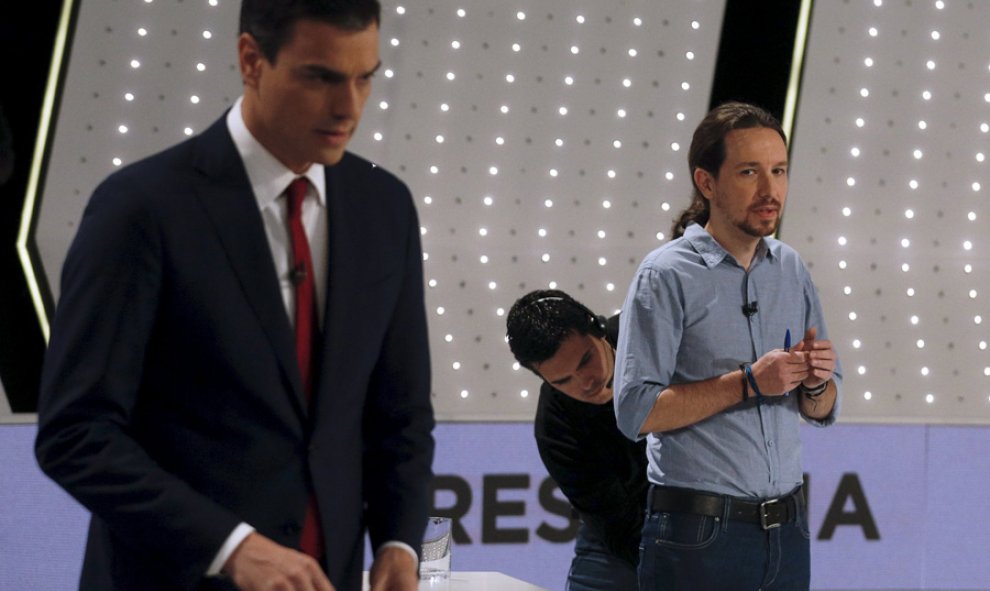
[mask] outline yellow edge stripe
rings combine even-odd
[[[45,341],[49,341],[50,327],[37,277],[28,249],[28,242],[37,199],[37,193],[42,163],[48,147],[47,143],[55,101],[57,97],[59,77],[65,57],[73,0],[64,0],[58,29],[56,34],[51,64],[38,129],[37,139],[34,151],[21,221],[16,244],[17,251],[24,271],[30,293]]]
[[[800,89],[801,74],[809,29],[811,11],[813,0],[802,0],[795,37],[791,69],[785,103],[784,116],[782,126],[789,141],[792,134],[798,96]]]

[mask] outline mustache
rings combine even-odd
[[[782,204],[777,200],[773,198],[765,198],[753,204],[749,209],[755,209],[768,206],[772,206],[778,209],[782,209]]]

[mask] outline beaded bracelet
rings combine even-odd
[[[811,398],[816,398],[820,396],[824,393],[828,386],[829,380],[827,380],[815,388],[808,388],[801,384],[800,388],[803,393],[807,396]]]

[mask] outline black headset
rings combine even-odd
[[[530,302],[528,306],[534,306],[542,302],[553,301],[561,301],[579,310],[588,316],[591,327],[590,334],[603,339],[606,335],[606,321],[604,317],[597,315],[588,308],[579,302],[570,298],[558,296],[545,296]]]

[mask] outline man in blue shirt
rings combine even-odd
[[[696,129],[688,157],[696,194],[682,221],[685,234],[649,254],[641,264],[628,291],[621,316],[614,383],[617,425],[631,439],[647,438],[649,492],[639,571],[640,590],[807,590],[810,579],[809,537],[800,462],[799,415],[817,427],[832,424],[839,409],[841,374],[837,356],[828,337],[816,289],[797,252],[771,237],[778,226],[788,189],[788,157],[784,134],[778,122],[763,110],[745,103],[727,103],[711,111]]]

